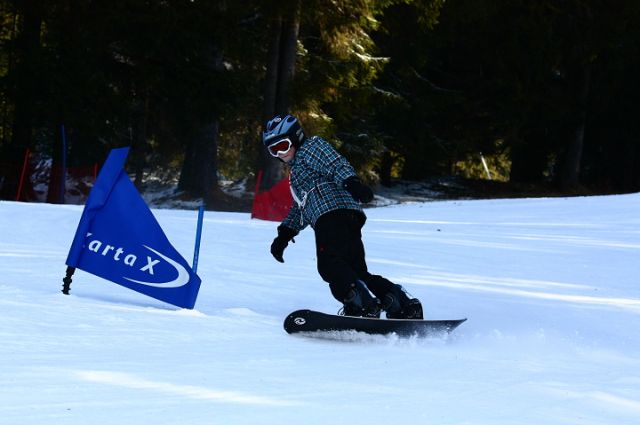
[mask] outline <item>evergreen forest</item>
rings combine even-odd
[[[131,146],[128,172],[142,186],[146,176],[164,169],[176,178],[178,189],[193,197],[202,197],[211,208],[222,202],[221,179],[255,181],[259,170],[263,189],[283,178],[283,166],[268,155],[260,143],[264,123],[276,114],[292,113],[300,119],[307,135],[321,135],[346,156],[367,183],[389,185],[395,180],[417,181],[444,176],[494,180],[510,184],[531,185],[565,193],[616,193],[640,191],[640,1],[634,0],[66,0],[0,0],[0,199],[15,200],[19,184],[28,201],[31,181],[22,179],[25,162],[49,159],[52,167],[86,167],[103,161],[111,148]],[[51,173],[49,188],[56,187],[57,174]]]

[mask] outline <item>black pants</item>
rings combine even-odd
[[[382,276],[369,274],[365,258],[365,252],[362,240],[361,230],[366,219],[363,213],[353,210],[341,209],[332,211],[321,216],[317,221],[314,228],[315,232],[318,271],[323,280],[329,283],[332,294],[338,301],[343,302],[351,284],[360,279],[376,297],[380,299],[393,288],[394,284]]]

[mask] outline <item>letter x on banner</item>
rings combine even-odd
[[[133,290],[180,307],[192,309],[195,304],[201,280],[185,260],[170,243],[157,221],[131,181],[123,168],[130,148],[121,148],[112,150],[99,175],[87,201],[66,261],[68,266],[77,268],[106,279]]]

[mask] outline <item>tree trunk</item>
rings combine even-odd
[[[281,44],[279,61],[277,93],[275,104],[276,113],[283,114],[290,112],[296,61],[297,44],[300,22],[300,1],[297,0],[292,9],[291,15],[286,16],[281,29],[282,33],[280,40]]]
[[[510,181],[517,183],[539,183],[544,181],[544,172],[549,168],[549,155],[551,151],[549,147],[549,136],[536,119],[528,118],[526,125],[513,128],[509,136],[511,151],[510,156],[511,162]],[[530,108],[527,115],[534,117],[537,113]]]
[[[140,190],[142,186],[143,172],[145,163],[145,159],[148,149],[146,138],[146,128],[148,109],[148,96],[144,93],[133,93],[134,101],[132,110],[131,125],[131,157],[134,168],[134,185]]]
[[[591,68],[590,64],[585,64],[580,70],[578,80],[577,107],[575,124],[575,128],[569,141],[566,154],[561,177],[561,184],[563,188],[568,189],[576,188],[579,184],[580,170],[581,166],[586,122],[587,108],[587,102],[590,90]]]
[[[275,107],[278,88],[278,69],[280,53],[280,42],[282,30],[282,20],[281,16],[277,16],[271,23],[270,32],[270,43],[268,51],[266,69],[264,92],[263,121],[265,123],[277,113]]]
[[[381,162],[379,167],[380,179],[382,185],[386,187],[391,187],[391,173],[394,162],[394,159],[391,154],[389,150],[385,150],[382,156]]]
[[[225,196],[218,186],[218,161],[219,115],[214,112],[214,108],[209,108],[207,99],[192,99],[187,102],[186,109],[192,112],[184,135],[188,141],[178,186],[179,189],[189,192],[193,196],[202,197],[206,206],[210,208],[225,203]],[[207,51],[210,67],[210,72],[215,73],[223,72],[223,51],[216,46],[212,44]]]
[[[65,142],[67,135],[62,133],[65,131],[63,125],[60,125],[55,133],[49,179],[48,180],[48,188],[46,200],[47,203],[58,204],[64,204],[65,200],[66,180],[63,185],[63,179],[66,175]]]
[[[16,40],[16,55],[15,67],[11,72],[16,83],[13,91],[14,112],[11,143],[3,148],[2,157],[8,164],[3,172],[4,181],[1,188],[1,199],[15,199],[17,193],[24,154],[32,145],[33,118],[35,111],[35,105],[39,84],[37,84],[40,43],[40,33],[43,17],[43,8],[39,0],[24,0],[18,3],[18,12],[21,16],[21,28]],[[23,193],[29,193],[34,190],[29,176],[25,176],[23,189]]]
[[[539,142],[537,143],[535,139],[528,139],[512,146],[511,153],[511,162],[510,181],[517,183],[539,183],[543,181],[545,169],[548,167],[548,156],[546,151],[542,149]]]
[[[267,67],[265,79],[263,117],[264,124],[275,115],[281,115],[289,113],[291,105],[292,90],[295,71],[297,43],[300,21],[300,1],[296,0],[289,14],[275,17],[272,22],[270,32],[270,43],[267,61]],[[281,162],[273,159],[265,149],[260,149],[259,167],[263,170],[263,175],[260,190],[266,190],[270,188],[283,178],[284,170]]]
[[[213,118],[211,121],[201,126],[190,139],[183,164],[179,181],[178,188],[188,192],[193,196],[202,197],[207,205],[213,203],[213,196],[218,183],[217,174],[217,154],[219,123],[218,119]]]

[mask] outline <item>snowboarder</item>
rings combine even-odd
[[[298,233],[309,225],[314,229],[318,271],[323,280],[328,283],[332,294],[343,305],[342,314],[349,316],[380,317],[381,310],[385,310],[387,318],[423,319],[422,305],[418,299],[409,297],[401,286],[381,276],[369,273],[365,259],[365,252],[360,233],[366,218],[360,203],[369,203],[373,198],[373,191],[361,182],[350,163],[327,142],[318,136],[307,138],[298,120],[292,115],[274,117],[269,121],[263,134],[263,143],[272,156],[286,163],[290,170],[290,184],[294,202],[287,216],[277,228],[278,234],[271,246],[271,253],[277,261],[284,263],[283,254],[285,249]]]

